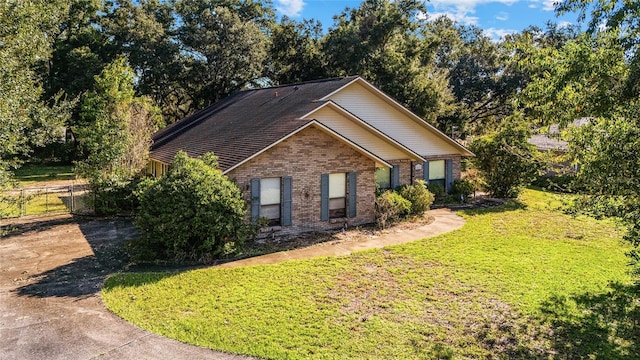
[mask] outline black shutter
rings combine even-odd
[[[399,165],[393,165],[392,169],[391,170],[391,189],[394,189],[400,185],[399,169]]]
[[[429,161],[425,161],[423,164],[423,179],[427,184],[428,186],[429,182]]]
[[[321,221],[329,221],[329,174],[321,174],[321,212],[320,217]]]
[[[445,162],[445,168],[446,172],[445,176],[446,176],[445,180],[446,188],[446,192],[448,193],[452,190],[453,180],[453,160],[449,159],[448,158]]]
[[[251,204],[251,218],[254,223],[258,220],[260,213],[260,179],[256,178],[250,180],[250,184],[251,190],[250,188]]]
[[[292,225],[292,177],[282,177],[282,188],[281,211],[281,222],[282,226],[288,226]]]

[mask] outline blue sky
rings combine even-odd
[[[476,25],[483,29],[491,38],[498,39],[506,34],[520,31],[530,25],[535,25],[543,27],[546,22],[550,20],[560,24],[576,23],[576,14],[570,14],[557,18],[554,12],[554,3],[558,0],[432,0],[427,2],[428,16],[446,15],[460,23]],[[332,16],[339,13],[347,7],[358,7],[362,0],[273,0],[275,6],[279,15],[286,15],[297,20],[312,18],[320,20],[326,31],[333,23]]]

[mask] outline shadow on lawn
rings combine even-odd
[[[477,215],[491,213],[499,213],[511,211],[527,209],[527,205],[516,199],[509,199],[507,200],[503,199],[481,198],[473,202],[466,204],[447,205],[448,208],[455,211],[461,210],[470,215]]]
[[[618,283],[612,283],[606,293],[596,294],[582,294],[570,297],[556,296],[549,299],[542,305],[543,321],[550,325],[553,331],[552,340],[553,346],[559,358],[636,359],[640,359],[640,285],[625,285]]]

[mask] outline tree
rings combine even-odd
[[[62,125],[67,118],[70,104],[57,98],[43,100],[42,79],[38,70],[43,62],[49,58],[51,50],[51,40],[48,35],[55,26],[60,7],[59,2],[39,1],[16,1],[0,1],[0,86],[0,188],[6,186],[10,177],[7,172],[21,163],[31,152],[34,147],[44,145],[61,136]]]
[[[277,84],[288,84],[325,78],[327,75],[324,57],[321,51],[321,36],[322,28],[320,23],[309,20],[299,23],[285,16],[271,31],[270,40],[268,77]]]
[[[133,70],[128,67],[124,58],[118,58],[95,77],[95,90],[88,94],[83,102],[81,115],[82,123],[77,129],[78,139],[86,158],[76,163],[76,170],[80,175],[88,180],[92,188],[96,193],[96,211],[104,213],[118,211],[118,205],[113,210],[109,200],[109,191],[125,187],[131,182],[133,178],[145,168],[148,158],[148,151],[151,144],[151,136],[161,123],[161,117],[159,111],[148,98],[134,96],[133,83],[134,79]],[[101,195],[105,195],[104,204]]]
[[[217,158],[212,154],[206,154],[197,159],[191,158],[184,152],[178,152],[167,174],[157,180],[144,184],[140,193],[140,208],[134,223],[141,229],[141,236],[132,242],[134,257],[140,260],[163,260],[173,262],[209,262],[213,259],[230,254],[241,245],[250,227],[245,221],[246,207],[241,190],[217,168]]]
[[[128,0],[116,0],[107,4],[105,14],[100,20],[100,27],[103,34],[111,39],[110,46],[113,52],[126,56],[130,65],[136,73],[136,92],[149,97],[161,108],[163,117],[167,123],[172,123],[184,117],[189,111],[190,97],[182,82],[187,75],[185,65],[188,58],[187,54],[180,51],[180,44],[176,36],[177,26],[177,18],[173,3],[155,0],[132,1]]]
[[[472,159],[472,163],[479,171],[485,181],[487,190],[492,196],[502,198],[516,198],[523,187],[531,183],[539,173],[540,166],[537,160],[537,152],[534,146],[527,142],[531,134],[530,130],[526,126],[520,125],[523,120],[514,115],[506,121],[501,129],[497,132],[476,138],[470,145],[470,150],[474,152],[476,157]]]
[[[265,62],[267,58],[267,39],[265,32],[272,22],[273,14],[271,9],[266,7],[260,2],[232,0],[228,1],[194,0],[176,1],[175,8],[180,24],[176,31],[176,39],[180,45],[180,51],[188,55],[183,64],[185,70],[181,78],[182,86],[190,96],[187,112],[193,112],[218,101],[232,93],[252,84],[263,76],[265,69]]]
[[[323,48],[330,74],[334,76],[361,75],[417,114],[434,123],[437,116],[451,111],[453,99],[447,85],[447,71],[436,67],[433,58],[433,49],[428,42],[423,42],[421,33],[423,22],[417,20],[419,15],[426,11],[422,2],[414,0],[391,1],[387,0],[366,0],[356,9],[347,9],[335,18],[335,23],[325,38]]]
[[[557,14],[562,14],[572,11],[578,11],[580,20],[585,20],[589,13],[591,17],[588,23],[588,32],[593,35],[602,32],[614,32],[618,37],[621,45],[627,53],[630,71],[625,80],[625,88],[619,95],[626,100],[631,100],[640,96],[640,5],[637,1],[615,0],[563,0],[556,9]]]

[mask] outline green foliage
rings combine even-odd
[[[190,158],[185,152],[178,152],[167,174],[157,180],[143,182],[139,190],[140,208],[136,216],[135,222],[141,233],[139,238],[130,243],[134,259],[149,261],[190,262],[209,262],[213,259],[229,255],[241,246],[251,229],[245,222],[246,206],[241,190],[215,167],[215,159],[211,154],[199,159]]]
[[[452,96],[447,86],[447,72],[443,69],[438,69],[432,59],[433,49],[432,44],[421,40],[427,31],[422,27],[423,23],[413,20],[420,14],[426,12],[423,2],[412,0],[393,1],[385,0],[369,0],[364,2],[357,8],[347,9],[335,17],[334,25],[325,37],[322,49],[331,75],[339,76],[359,74],[412,110],[429,121],[435,121],[437,115],[448,113],[451,109]]]
[[[439,184],[431,184],[427,186],[427,188],[434,196],[434,200],[439,201],[443,200],[447,195],[445,187]]]
[[[640,178],[637,173],[640,166],[640,124],[639,120],[640,108],[639,104],[633,104],[629,108],[615,117],[595,119],[589,124],[573,131],[573,140],[570,144],[570,149],[579,167],[574,186],[584,189],[584,194],[576,204],[577,210],[598,216],[612,216],[621,219],[629,230],[625,237],[636,247],[630,254],[636,273],[640,276],[640,265],[638,247],[640,247],[640,192]]]
[[[459,198],[464,202],[467,202],[469,197],[476,191],[475,185],[470,181],[463,179],[458,179],[453,182],[452,190],[451,193],[454,197]]]
[[[34,147],[48,144],[61,135],[62,125],[69,115],[70,104],[57,97],[42,99],[43,91],[39,68],[50,55],[51,33],[55,28],[61,5],[60,1],[27,1],[11,0],[0,2],[0,76],[0,174],[0,188],[4,186],[9,170],[18,166],[24,158],[28,157]]]
[[[530,132],[525,127],[508,124],[498,132],[477,138],[471,143],[470,148],[477,156],[471,161],[480,172],[486,184],[487,191],[494,197],[509,198],[515,198],[519,194],[523,187],[531,183],[539,173],[539,164],[536,158],[537,149],[526,141],[530,138]]]
[[[148,151],[151,144],[151,136],[161,121],[159,111],[146,97],[135,97],[133,85],[134,79],[133,69],[128,67],[124,58],[119,58],[103,70],[95,79],[95,90],[86,96],[82,106],[82,125],[77,130],[77,137],[87,158],[76,163],[76,170],[80,176],[88,180],[92,188],[96,193],[96,201],[95,208],[97,213],[110,213],[115,210],[111,205],[119,204],[123,191],[130,190],[129,182],[146,167],[148,156]],[[129,206],[122,210],[131,210]],[[102,205],[107,205],[103,210]]]
[[[389,224],[398,221],[403,216],[410,213],[412,205],[411,202],[403,197],[395,191],[388,190],[376,197],[376,222],[381,228],[385,228]]]
[[[415,184],[411,185],[402,185],[397,191],[402,197],[409,201],[411,205],[409,215],[421,215],[430,208],[434,200],[434,195],[427,188],[426,183],[422,180],[417,180]]]

